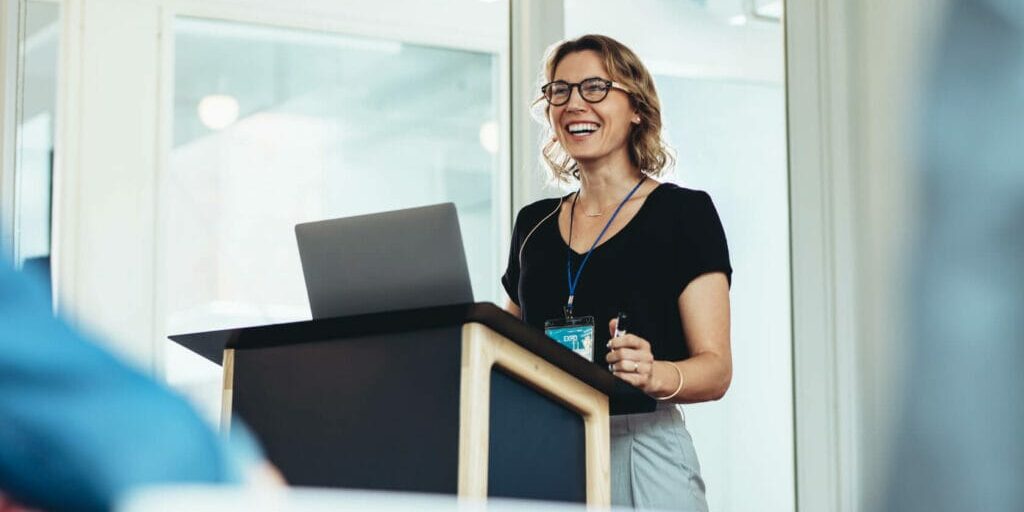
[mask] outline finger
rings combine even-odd
[[[612,370],[616,372],[624,372],[630,374],[644,375],[649,377],[653,366],[647,362],[640,362],[633,360],[626,359],[626,360],[621,361],[612,366]]]
[[[613,372],[613,375],[635,387],[642,387],[642,381],[641,377],[637,374],[629,372]]]
[[[614,372],[637,373],[649,373],[651,368],[650,363],[638,362],[633,360],[625,359],[609,365],[610,370]]]
[[[625,348],[642,349],[650,346],[644,339],[632,334],[626,334],[620,337],[609,339],[608,348],[613,349]]]
[[[622,360],[631,360],[641,362],[649,362],[653,361],[653,356],[649,351],[625,348],[611,350],[606,356],[606,362],[611,363],[615,363]]]
[[[652,371],[652,364],[643,362],[638,362],[636,368],[634,372],[641,376],[642,380],[646,382],[650,378]]]
[[[622,360],[609,364],[609,371],[615,372],[628,373],[633,373],[633,363],[629,361],[620,361]]]
[[[614,336],[617,326],[618,318],[616,317],[617,318],[612,318],[609,322],[609,334],[610,336]]]

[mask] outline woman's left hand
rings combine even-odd
[[[612,338],[608,344],[609,352],[606,357],[609,369],[616,376],[647,393],[655,390],[653,375],[654,369],[654,359],[649,342],[640,337],[628,333],[622,336]],[[612,319],[608,326],[613,336],[616,328],[616,319]]]

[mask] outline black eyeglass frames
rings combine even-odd
[[[603,101],[607,96],[610,89],[616,88],[629,94],[629,90],[615,82],[598,77],[592,77],[577,83],[571,83],[561,80],[553,81],[541,87],[542,94],[551,106],[561,106],[568,103],[573,88],[578,88],[580,97],[589,103],[597,103]]]

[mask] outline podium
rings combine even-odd
[[[504,497],[579,502],[602,506],[610,505],[609,415],[654,411],[656,403],[645,394],[584,359],[490,303],[472,303],[171,336],[176,342],[223,367],[222,428],[229,430],[232,420],[239,417],[260,441],[268,457],[292,485],[457,494],[469,498]]]

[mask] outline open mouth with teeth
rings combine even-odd
[[[600,128],[600,124],[585,122],[583,123],[572,123],[566,126],[566,130],[575,137],[579,137],[584,138],[589,136],[595,132]]]

